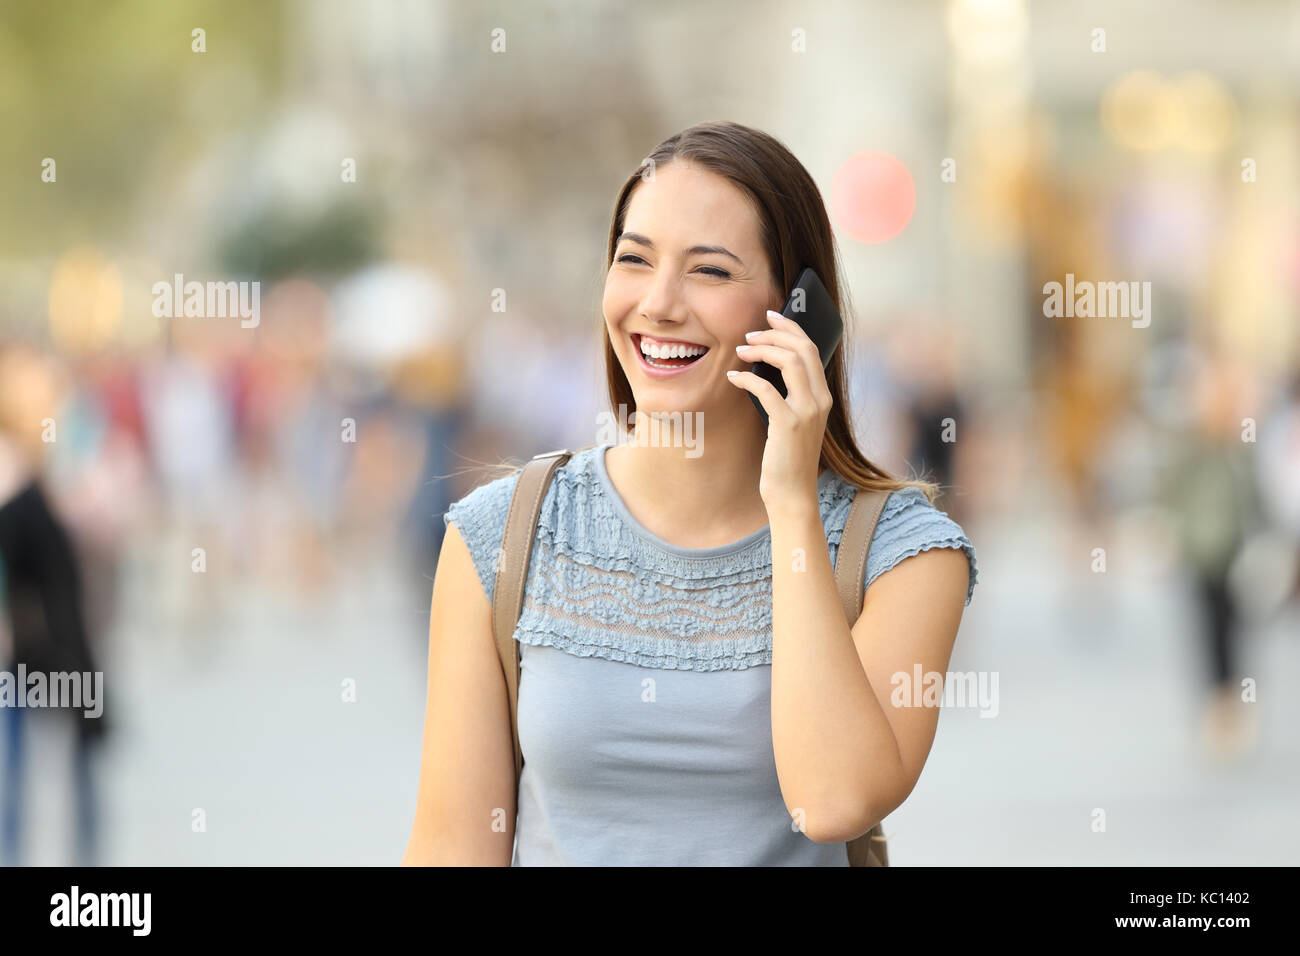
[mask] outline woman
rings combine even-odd
[[[891,674],[946,670],[958,625],[977,578],[974,551],[960,528],[932,506],[933,486],[893,479],[863,457],[852,439],[840,347],[824,372],[815,348],[795,323],[776,314],[802,265],[812,266],[840,305],[832,231],[817,188],[804,167],[775,139],[741,125],[723,123],[695,126],[661,144],[624,186],[615,205],[603,302],[605,354],[611,404],[642,412],[695,412],[704,427],[698,455],[668,442],[603,445],[580,451],[558,470],[543,501],[516,638],[522,646],[517,728],[525,761],[517,799],[506,685],[493,640],[490,599],[514,474],[486,483],[451,506],[432,596],[427,706],[418,809],[404,864],[587,865],[848,865],[844,843],[866,832],[904,800],[915,784],[937,728],[938,708],[891,706]],[[837,597],[831,560],[858,487],[893,490],[879,519],[868,563],[864,609],[851,631]],[[789,397],[745,369],[760,359],[782,370]],[[757,396],[771,419],[766,429],[749,396]],[[664,357],[672,342],[695,356]]]

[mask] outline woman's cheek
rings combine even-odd
[[[610,322],[616,324],[622,320],[631,308],[632,292],[626,280],[618,277],[611,276],[605,286],[602,303],[604,314]]]

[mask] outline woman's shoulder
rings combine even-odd
[[[907,558],[934,548],[960,548],[968,558],[969,572],[968,589],[965,604],[970,603],[978,576],[975,548],[959,524],[934,505],[920,488],[910,486],[888,492],[873,535],[865,575],[864,590],[878,577]],[[823,513],[827,521],[828,541],[837,547],[849,510],[859,489],[836,475],[823,487]]]
[[[509,510],[521,471],[517,469],[511,473],[486,481],[452,503],[443,515],[444,525],[454,525],[468,548],[487,597],[492,600],[495,574]],[[542,500],[539,526],[544,529],[554,524],[557,512],[570,513],[572,500],[591,482],[592,449],[584,449],[573,454],[567,462],[557,468]]]

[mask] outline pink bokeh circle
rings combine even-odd
[[[831,215],[838,226],[852,238],[863,243],[878,244],[889,240],[900,234],[910,221],[915,209],[916,196],[914,180],[906,166],[895,157],[885,152],[872,150],[855,154],[843,163],[832,179],[830,194]]]

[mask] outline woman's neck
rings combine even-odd
[[[706,548],[728,544],[763,528],[768,522],[766,509],[758,491],[765,437],[760,418],[754,417],[757,428],[725,428],[706,434],[701,431],[693,448],[669,441],[647,441],[639,431],[632,442],[612,446],[605,454],[606,473],[633,517],[647,529],[669,543],[688,548]]]

